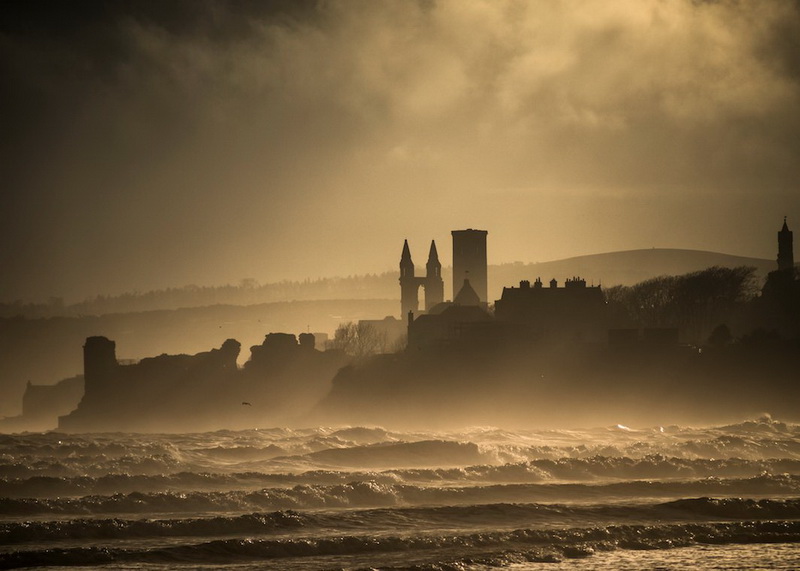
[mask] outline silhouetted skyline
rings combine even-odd
[[[96,295],[196,284],[217,285],[253,278],[261,282],[383,272],[396,266],[386,255],[409,233],[436,242],[440,259],[453,259],[445,228],[489,228],[493,234],[488,263],[546,261],[586,254],[646,248],[687,248],[774,259],[773,226],[785,215],[793,226],[800,220],[800,59],[800,12],[796,3],[612,2],[548,5],[507,1],[361,2],[186,1],[168,2],[5,2],[0,5],[0,101],[3,111],[0,172],[4,201],[0,239],[1,301],[61,296],[72,302]]]
[[[251,426],[268,415],[274,422],[377,422],[409,422],[437,392],[468,398],[459,406],[451,407],[449,422],[507,422],[511,412],[530,423],[533,397],[541,406],[552,388],[543,379],[556,375],[560,389],[548,397],[558,401],[570,395],[570,415],[605,423],[617,414],[633,414],[614,396],[600,407],[597,400],[621,389],[638,392],[636,412],[650,414],[663,386],[682,403],[672,415],[697,408],[695,388],[716,392],[737,382],[736,400],[721,400],[703,410],[704,415],[747,413],[756,401],[767,410],[795,414],[786,390],[796,391],[794,357],[800,337],[800,272],[793,262],[793,234],[786,220],[777,235],[777,258],[762,284],[754,267],[717,265],[681,275],[660,275],[631,286],[616,285],[606,290],[574,274],[560,285],[559,280],[525,279],[503,288],[501,297],[489,305],[485,297],[487,230],[452,230],[454,279],[453,300],[444,300],[440,260],[435,242],[431,242],[425,276],[416,276],[408,240],[404,241],[399,266],[400,315],[340,322],[331,339],[328,333],[269,331],[261,343],[251,346],[249,359],[239,367],[241,342],[229,336],[217,350],[118,361],[115,341],[103,335],[90,335],[84,344],[83,377],[70,377],[48,387],[27,382],[22,396],[23,414],[0,423],[0,428],[49,428],[58,416],[58,430],[190,430]],[[243,417],[239,408],[263,402],[255,416]],[[553,407],[545,402],[534,417],[539,422]],[[419,305],[419,288],[425,290],[424,310]],[[506,384],[501,397],[495,394],[498,383]],[[759,384],[751,379],[768,370]],[[197,320],[192,320],[192,330],[203,329]],[[764,350],[770,350],[769,367],[764,360]],[[223,333],[221,325],[213,329],[216,336]],[[158,406],[148,405],[157,394]],[[573,387],[561,394],[564,383]]]

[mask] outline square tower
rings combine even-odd
[[[486,243],[488,231],[471,229],[455,230],[451,232],[453,240],[453,300],[457,296],[463,285],[465,279],[469,280],[470,284],[479,297],[482,303],[487,303],[488,299],[487,274],[487,250]]]

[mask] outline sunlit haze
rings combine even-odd
[[[544,569],[800,570],[800,263],[800,0],[0,0],[0,554],[0,568],[43,568],[280,570]]]
[[[433,238],[446,265],[451,258],[450,229],[473,227],[490,231],[488,263],[545,261],[584,254],[653,247],[695,249],[775,259],[775,233],[784,217],[800,226],[800,13],[796,2],[595,1],[595,2],[452,1],[166,2],[3,3],[0,9],[0,99],[3,116],[0,144],[3,199],[1,300],[88,296],[192,284],[217,285],[253,278],[262,282],[381,272],[396,268],[405,237],[420,264]]]

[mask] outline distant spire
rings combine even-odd
[[[435,241],[432,241],[431,244],[428,260],[426,264],[426,273],[429,278],[441,278],[441,263],[439,262],[437,250],[435,245]]]
[[[401,256],[401,263],[404,262],[409,262],[411,261],[411,257],[410,250],[408,244],[407,239],[405,239],[403,248]]]
[[[407,238],[404,242],[404,244],[399,265],[400,269],[400,274],[401,279],[410,277],[414,277],[415,270],[413,262],[411,258],[410,249],[408,245]]]
[[[432,240],[430,249],[429,254],[428,262],[429,264],[433,262],[438,263],[439,263],[438,254],[435,243],[435,240]]]
[[[435,306],[444,301],[444,285],[441,276],[441,270],[442,266],[439,261],[435,241],[432,240],[427,263],[426,264],[426,275],[424,284],[425,294],[425,310],[429,311]]]
[[[787,220],[785,215],[782,229],[777,233],[778,241],[778,251],[777,262],[779,270],[794,270],[793,242],[793,232],[788,229]]]

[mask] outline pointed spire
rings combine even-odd
[[[428,260],[426,264],[426,276],[429,278],[441,278],[441,263],[439,262],[438,255],[434,240],[431,243]]]
[[[431,262],[439,263],[438,254],[435,243],[435,240],[432,240],[430,249],[429,253],[428,264],[433,263]]]
[[[403,248],[401,256],[401,262],[411,261],[411,257],[410,250],[408,244],[407,239],[405,239]]]
[[[413,262],[411,258],[410,250],[406,239],[404,243],[403,249],[399,266],[400,268],[400,274],[401,279],[410,277],[414,277],[415,270]]]
[[[784,223],[782,229],[777,233],[778,241],[778,252],[777,261],[779,270],[794,270],[793,241],[793,232],[789,230],[786,217],[784,217]]]

